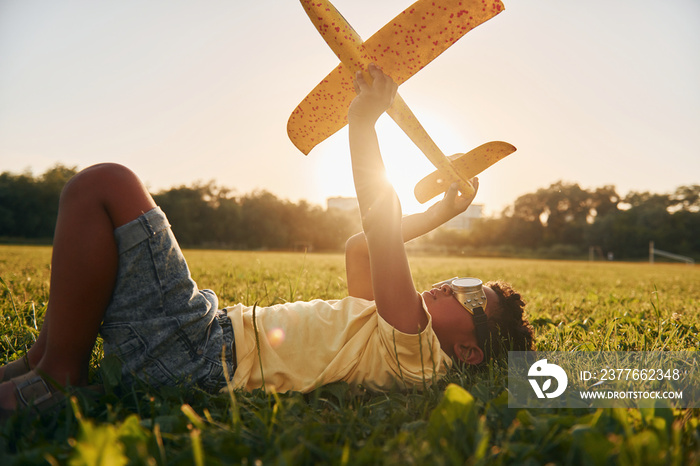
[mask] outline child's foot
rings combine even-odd
[[[55,386],[49,381],[44,379],[33,370],[23,375],[16,377],[9,381],[0,384],[0,423],[9,418],[16,410],[28,407],[34,407],[39,414],[49,411],[57,405],[65,400],[64,394]]]
[[[8,381],[0,384],[0,417],[2,417],[4,412],[10,410],[15,410],[17,405],[16,398],[14,394],[14,385]]]
[[[0,383],[8,381],[14,378],[25,374],[31,370],[28,357],[26,354],[21,358],[13,361],[4,366],[0,367]]]

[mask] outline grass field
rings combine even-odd
[[[105,394],[97,399],[79,396],[72,405],[40,421],[22,415],[0,428],[0,464],[519,464],[690,464],[700,462],[700,410],[657,408],[641,409],[508,409],[506,391],[507,373],[503,364],[495,364],[485,371],[454,370],[445,380],[425,392],[400,392],[381,394],[353,391],[343,384],[332,384],[307,395],[233,392],[215,395],[174,388],[157,391],[146,386],[126,387],[116,384],[113,364],[101,363],[100,344],[95,348],[92,378],[105,385]],[[413,257],[412,267],[419,290],[440,279],[463,275],[510,281],[526,297],[531,322],[536,330],[538,350],[697,350],[700,321],[700,267],[668,264],[539,261],[429,257]],[[264,304],[301,299],[343,297],[345,292],[343,255],[206,251],[185,251],[193,276],[202,288],[215,289],[223,306],[239,302]],[[0,246],[0,356],[4,362],[21,357],[38,333],[48,301],[50,248]]]

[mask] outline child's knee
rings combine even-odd
[[[117,164],[108,163],[91,166],[80,171],[69,180],[64,187],[61,194],[61,203],[80,201],[100,201],[107,190],[115,184],[115,180],[126,175],[125,173],[130,172],[127,168]]]
[[[98,204],[107,210],[115,224],[121,224],[127,220],[135,218],[134,214],[139,214],[151,209],[155,205],[151,197],[136,174],[128,168],[122,165],[114,163],[102,163],[85,168],[68,181],[61,194],[61,203]]]
[[[136,176],[127,167],[113,163],[101,163],[86,168],[80,171],[69,180],[63,189],[68,192],[77,191],[81,192],[86,189],[102,186],[106,183],[111,184],[114,179],[126,176]]]

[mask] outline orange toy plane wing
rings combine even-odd
[[[355,72],[359,69],[365,69],[370,62],[376,63],[400,85],[439,55],[470,30],[501,12],[504,8],[500,0],[420,0],[413,4],[364,42],[327,0],[301,0],[308,15],[323,37],[342,62],[318,84],[293,112],[289,119],[287,127],[289,138],[302,153],[307,154],[317,145],[347,124],[347,109],[355,94],[353,82]]]

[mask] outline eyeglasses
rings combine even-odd
[[[477,278],[463,278],[455,277],[435,284],[434,283],[433,288],[439,288],[446,284],[450,286],[454,296],[457,300],[473,317],[478,346],[485,352],[485,345],[488,334],[487,323],[487,317],[484,310],[487,303],[487,299],[483,289],[483,284],[481,280]]]

